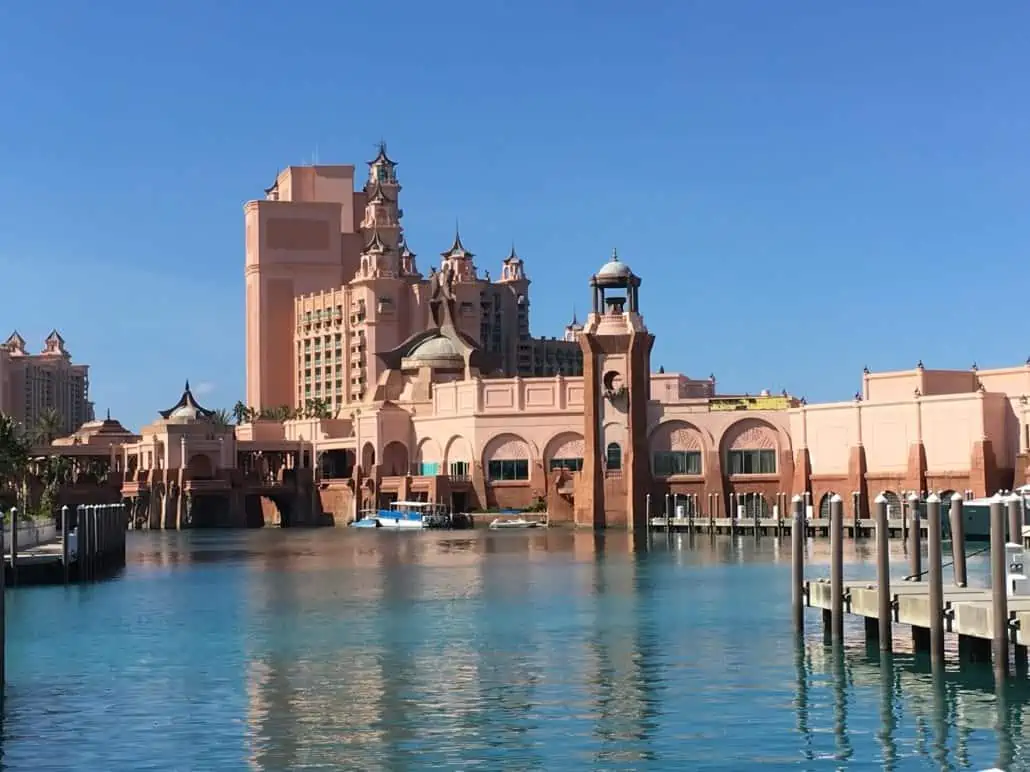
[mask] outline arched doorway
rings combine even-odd
[[[818,513],[818,518],[828,520],[830,517],[832,496],[837,495],[836,492],[831,491],[821,496]]]
[[[610,442],[606,448],[606,469],[609,471],[619,471],[622,467],[622,450],[620,445],[616,442]]]

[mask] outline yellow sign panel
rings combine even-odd
[[[712,411],[763,410],[785,410],[796,406],[793,397],[778,395],[734,398],[715,398],[710,401],[709,406]]]

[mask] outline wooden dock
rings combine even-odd
[[[878,641],[881,651],[892,651],[894,624],[910,626],[915,650],[929,653],[933,669],[944,668],[945,634],[957,635],[959,662],[992,662],[996,677],[1007,677],[1013,650],[1017,673],[1026,673],[1030,638],[1030,586],[1023,544],[1026,527],[1021,496],[997,494],[990,504],[991,587],[986,589],[968,587],[962,501],[953,497],[949,513],[953,544],[954,580],[946,586],[943,580],[941,501],[933,494],[926,499],[927,554],[925,571],[917,533],[912,530],[908,574],[902,580],[889,574],[887,502],[883,495],[876,497],[876,537],[877,575],[875,581],[845,581],[843,559],[844,520],[842,499],[835,495],[830,505],[830,579],[807,580],[804,575],[804,538],[801,527],[792,533],[792,587],[795,629],[801,634],[805,628],[805,607],[821,609],[825,640],[843,644],[845,616],[862,618],[867,641]],[[795,522],[804,523],[804,506],[799,496],[794,499]]]
[[[10,514],[10,530],[4,532],[2,541],[4,562],[3,586],[65,583],[87,581],[108,577],[125,566],[126,513],[122,504],[78,506],[75,510],[63,506],[56,524],[56,535],[25,546],[19,545],[19,536],[24,537],[24,523],[19,523],[17,510],[13,508]]]
[[[778,536],[790,534],[793,528],[794,519],[789,517],[751,518],[718,518],[698,516],[682,518],[651,517],[648,524],[652,530],[696,533],[770,535]],[[872,536],[877,528],[875,518],[845,518],[842,524],[844,535],[851,538]],[[917,526],[908,518],[889,518],[887,524],[889,538],[908,538],[910,531]],[[805,530],[809,537],[828,537],[831,523],[830,518],[810,518],[805,521]],[[920,518],[917,522],[922,539],[928,535],[928,524]]]

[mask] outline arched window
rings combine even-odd
[[[621,446],[615,442],[607,444],[606,453],[606,468],[609,470],[621,470],[622,456]]]

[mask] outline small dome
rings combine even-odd
[[[464,367],[464,359],[452,340],[442,335],[438,335],[427,339],[415,346],[404,358],[401,366],[405,368],[424,367],[438,367],[442,368],[453,367],[459,368]]]
[[[187,404],[173,410],[168,417],[168,420],[177,420],[194,421],[202,416],[195,405]]]
[[[632,272],[628,264],[619,261],[617,251],[613,250],[612,259],[600,268],[596,275],[599,278],[625,278],[631,276]]]

